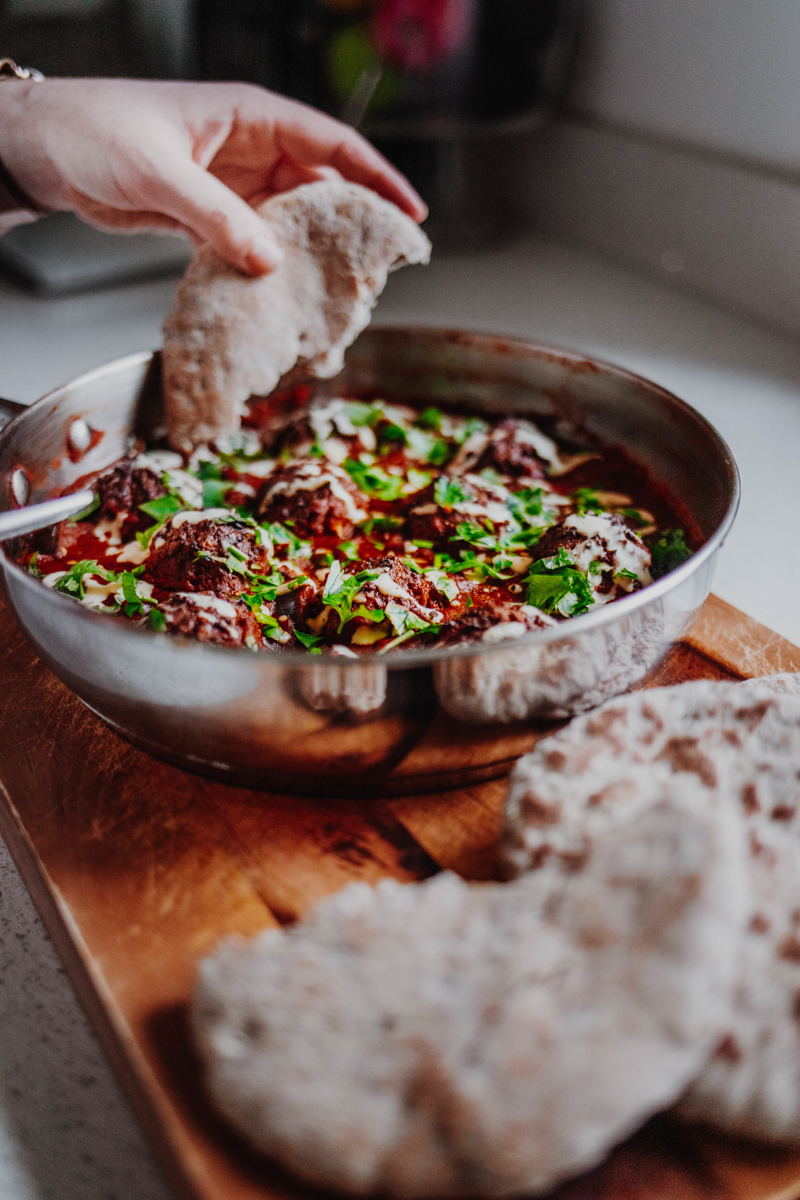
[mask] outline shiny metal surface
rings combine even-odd
[[[7,511],[0,514],[0,539],[9,539],[44,528],[78,514],[92,502],[94,495],[91,489],[82,489],[67,496]]]
[[[606,446],[624,446],[674,498],[700,531],[705,543],[687,563],[649,588],[565,624],[531,634],[508,645],[400,652],[383,659],[323,661],[298,653],[259,655],[165,637],[98,615],[47,589],[0,556],[5,589],[16,614],[44,660],[103,720],[149,751],[194,770],[263,789],[328,794],[402,794],[458,786],[502,774],[525,745],[532,720],[554,720],[592,707],[641,679],[688,627],[710,590],[714,560],[735,515],[739,493],[737,470],[726,444],[700,415],[666,391],[628,372],[572,353],[501,337],[432,329],[378,328],[365,331],[350,350],[341,376],[316,384],[317,394],[370,393],[494,413],[527,413],[577,424]],[[33,503],[112,463],[130,447],[132,435],[157,430],[161,419],[158,357],[145,352],[99,368],[40,400],[0,434],[0,510],[11,508],[15,473],[23,470]],[[84,455],[70,454],[69,432],[78,417],[96,434]]]

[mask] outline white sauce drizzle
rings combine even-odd
[[[386,572],[382,572],[373,582],[377,590],[388,597],[405,600],[411,603],[417,611],[425,614],[432,623],[440,623],[443,615],[437,610],[423,606],[405,589]]]
[[[130,563],[134,565],[140,565],[147,561],[149,557],[149,547],[144,547],[137,541],[133,541],[122,547],[117,556],[117,563]]]
[[[128,512],[122,511],[113,519],[105,519],[101,521],[94,527],[93,532],[95,537],[113,547],[122,545],[121,528],[128,516]]]
[[[615,599],[619,592],[630,592],[637,580],[644,587],[653,581],[649,569],[651,558],[650,553],[638,537],[625,526],[614,522],[608,514],[582,514],[568,517],[564,523],[566,528],[571,528],[583,535],[586,541],[571,551],[576,567],[587,575],[596,604],[605,604]],[[609,553],[614,561],[609,564],[603,564],[603,571],[593,574],[588,573],[592,562],[603,558]],[[609,571],[613,574],[615,587],[607,592],[599,592],[598,588],[603,582],[603,575]],[[633,580],[619,573],[626,570],[631,572],[637,577]]]
[[[237,618],[237,610],[231,603],[221,598],[205,593],[175,593],[174,599],[189,601],[202,609],[215,612],[224,618],[233,619]],[[165,606],[168,610],[170,605]]]
[[[169,523],[176,529],[187,523],[191,524],[195,524],[205,520],[211,520],[221,517],[229,517],[231,514],[231,510],[222,508],[210,508],[203,510],[182,511],[176,514],[171,518]],[[154,543],[157,545],[163,544],[163,539],[159,539]]]

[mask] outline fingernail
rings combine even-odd
[[[285,256],[283,250],[273,241],[265,238],[254,242],[247,260],[248,266],[255,275],[275,270],[284,260]]]

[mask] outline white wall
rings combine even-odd
[[[796,0],[588,0],[584,52],[579,58],[572,100],[575,108],[613,124],[701,147],[707,147],[800,175],[800,3]]]
[[[546,130],[519,165],[516,181],[519,199],[539,229],[562,240],[582,244],[661,276],[665,280],[704,292],[724,305],[800,333],[800,0],[585,0],[584,26],[565,118]]]

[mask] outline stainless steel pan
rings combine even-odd
[[[87,706],[123,735],[152,753],[198,772],[263,789],[321,794],[403,794],[444,789],[501,775],[529,742],[532,722],[558,719],[587,709],[631,686],[653,667],[689,625],[709,592],[715,558],[735,515],[739,494],[738,474],[731,453],[716,431],[694,410],[661,388],[624,370],[565,351],[501,337],[435,329],[375,328],[363,333],[349,352],[343,374],[316,386],[319,394],[369,393],[489,412],[555,416],[581,426],[604,445],[624,447],[677,499],[702,533],[704,545],[687,563],[649,588],[572,621],[504,644],[397,653],[384,659],[329,662],[297,653],[263,655],[165,637],[95,613],[46,588],[0,554],[0,567],[10,604],[41,657]],[[99,368],[49,394],[28,409],[2,401],[0,444],[0,511],[43,500],[121,457],[136,436],[157,433],[161,422],[160,365],[157,354],[139,353]]]

